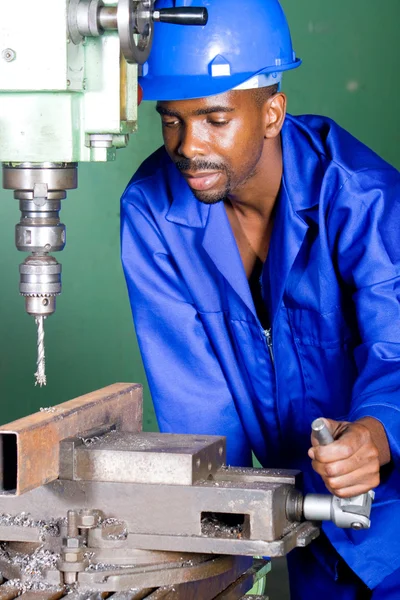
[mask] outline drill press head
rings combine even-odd
[[[59,213],[61,206],[61,200],[65,198],[67,189],[77,188],[77,170],[76,163],[4,163],[3,168],[3,184],[6,189],[13,189],[15,198],[19,200],[21,215],[20,221],[16,226],[16,245],[18,250],[31,253],[20,266],[20,292],[25,298],[25,305],[27,313],[35,317],[38,328],[38,365],[37,382],[41,385],[45,384],[44,363],[43,320],[55,312],[56,298],[61,292],[61,264],[49,253],[64,250],[66,239],[65,225],[60,222]]]
[[[16,245],[18,250],[31,253],[20,266],[20,294],[25,296],[27,313],[37,317],[47,317],[55,312],[56,298],[61,292],[61,265],[49,253],[64,250],[66,239],[65,225],[60,222],[59,213],[61,206],[61,199],[65,198],[67,189],[77,188],[77,169],[75,163],[25,163],[17,164],[5,163],[3,167],[3,184],[6,189],[14,189],[14,197],[19,200],[21,215],[20,221],[16,226]]]

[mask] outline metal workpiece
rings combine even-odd
[[[118,383],[62,404],[54,406],[33,415],[20,419],[0,428],[0,495],[13,497],[45,484],[58,478],[60,466],[60,440],[97,427],[102,427],[106,423],[116,425],[120,431],[139,432],[142,426],[142,387],[137,384],[128,384]]]
[[[173,485],[191,485],[200,480],[214,477],[221,466],[226,462],[225,438],[151,433],[133,434],[112,432],[85,443],[78,438],[74,440],[74,469],[73,480],[100,481]]]

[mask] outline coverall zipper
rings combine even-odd
[[[264,329],[264,333],[269,351],[272,364],[275,368],[275,363],[273,350],[272,339],[272,328]]]

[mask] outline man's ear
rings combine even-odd
[[[265,105],[265,126],[264,139],[271,139],[277,137],[280,133],[285,119],[287,102],[286,95],[282,92],[278,92],[268,99]]]

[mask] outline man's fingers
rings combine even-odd
[[[314,459],[323,463],[327,463],[345,460],[357,454],[361,447],[363,449],[363,455],[368,459],[373,457],[373,453],[370,454],[372,448],[376,449],[372,442],[368,430],[364,427],[347,427],[336,441],[326,446],[313,446]]]
[[[376,487],[377,483],[379,480],[379,461],[376,459],[364,464],[358,468],[346,469],[347,472],[333,476],[326,472],[326,466],[319,463],[313,463],[313,467],[322,477],[326,485],[327,485],[334,490],[339,490],[353,485],[357,485],[369,482],[370,487]]]
[[[344,488],[337,490],[330,489],[328,486],[326,486],[329,492],[336,496],[340,498],[350,498],[366,493],[378,485],[379,485],[379,477],[378,479],[378,483],[370,485],[362,484]]]
[[[344,459],[328,461],[323,462],[316,457],[317,453],[312,449],[314,453],[313,466],[314,469],[323,476],[330,477],[337,477],[349,474],[366,465],[372,470],[373,469],[379,471],[379,464],[378,453],[376,447],[371,446],[367,448],[360,448],[354,453]]]
[[[314,469],[322,478],[328,490],[334,495],[345,498],[364,493],[380,484],[380,472],[379,451],[372,439],[370,431],[367,427],[360,423],[337,422],[324,419],[336,440],[325,446],[320,446],[312,435],[312,447],[309,451],[309,455],[312,460],[312,465]]]
[[[341,497],[349,497],[368,492],[370,489],[374,489],[379,485],[380,481],[379,461],[376,459],[357,469],[350,469],[348,473],[333,477],[326,474],[325,469],[326,465],[313,461],[313,466],[314,470],[319,473],[327,488],[332,494]]]

